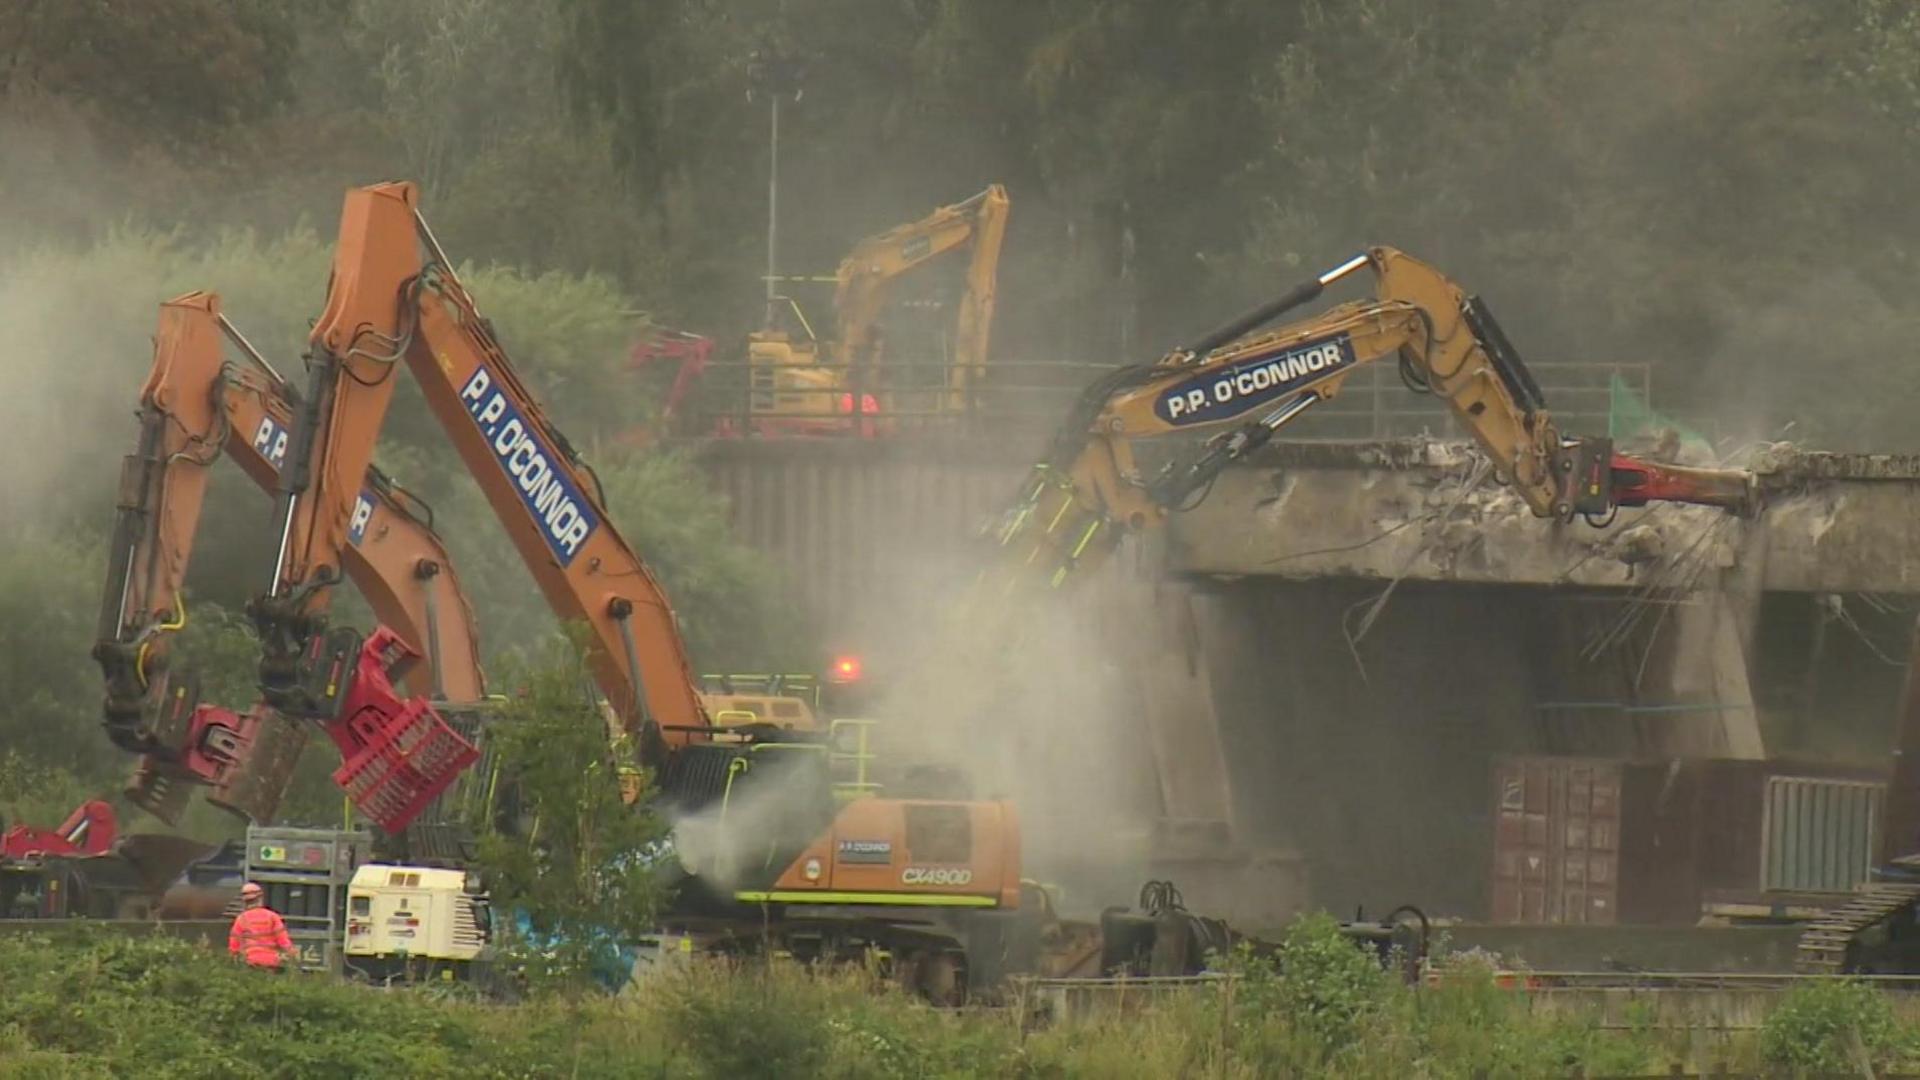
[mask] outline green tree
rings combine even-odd
[[[620,946],[650,928],[661,893],[650,860],[664,832],[655,817],[622,801],[621,776],[625,756],[609,742],[608,719],[589,692],[591,678],[582,649],[561,645],[543,653],[539,664],[516,672],[517,692],[490,725],[489,744],[511,796],[511,824],[484,837],[481,850],[497,906],[525,913],[532,934],[522,942],[521,959],[539,974],[577,984],[618,962]]]

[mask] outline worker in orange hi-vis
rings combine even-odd
[[[293,955],[294,949],[282,917],[266,906],[262,886],[253,882],[246,882],[241,891],[243,909],[233,922],[229,935],[229,952],[252,967],[281,971],[286,958]]]

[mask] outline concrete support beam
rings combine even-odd
[[[1766,757],[1749,678],[1748,643],[1741,633],[1731,597],[1710,592],[1680,607],[1675,615],[1675,631],[1664,689],[1672,700],[1712,703],[1716,708],[1693,713],[1679,713],[1654,733],[1649,751],[1664,757],[1717,757],[1756,760]]]
[[[1169,831],[1218,830],[1223,837],[1231,828],[1232,796],[1208,672],[1204,662],[1192,588],[1177,583],[1159,582],[1140,572],[1110,574],[1097,596],[1104,613],[1103,632],[1124,663],[1134,703],[1149,742],[1156,767],[1162,816]]]

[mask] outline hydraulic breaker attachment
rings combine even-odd
[[[1761,501],[1754,475],[1741,470],[1718,469],[1649,463],[1623,454],[1613,453],[1610,459],[1611,481],[1615,505],[1637,507],[1655,501],[1682,502],[1717,507],[1749,518],[1759,511]]]
[[[1567,521],[1577,514],[1596,524],[1605,524],[1616,507],[1640,507],[1656,501],[1692,503],[1720,508],[1744,517],[1758,512],[1760,498],[1753,474],[1742,471],[1650,463],[1613,450],[1612,439],[1597,437],[1565,440],[1555,463],[1561,477],[1556,517]]]

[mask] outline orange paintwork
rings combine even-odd
[[[223,451],[259,486],[271,493],[278,483],[279,468],[268,456],[272,446],[255,447],[254,439],[267,420],[281,432],[290,432],[294,421],[284,386],[258,365],[227,363],[218,296],[195,291],[162,304],[153,366],[142,392],[142,407],[166,418],[170,441],[150,539],[135,550],[135,561],[154,570],[138,576],[127,607],[143,625],[169,616],[189,561],[211,463]],[[453,701],[476,701],[485,696],[475,622],[448,555],[436,534],[401,507],[387,482],[375,471],[366,478],[372,506],[360,544],[347,543],[339,554],[341,564],[380,620],[426,657],[430,623],[426,589],[443,589],[438,626],[440,696]],[[420,664],[409,674],[415,693],[430,693],[436,680],[428,664]],[[422,579],[422,567],[430,564],[438,583]]]
[[[590,627],[590,659],[598,682],[627,733],[639,733],[652,721],[668,750],[712,738],[716,729],[693,675],[669,600],[649,569],[616,530],[594,480],[518,375],[471,297],[439,254],[417,212],[414,185],[395,182],[349,192],[325,316],[314,331],[315,348],[347,349],[339,328],[352,326],[360,341],[390,344],[421,386],[423,396],[558,617]],[[832,828],[784,873],[777,888],[978,896],[1007,909],[1018,905],[1020,852],[1015,811],[1006,803],[951,803],[968,815],[970,853],[965,863],[937,864],[909,862],[907,814],[917,804],[868,797],[843,806]],[[340,396],[316,459],[317,484],[334,487],[359,450],[347,436],[371,440],[386,405],[387,379],[377,387],[362,386],[382,373],[364,369],[364,356],[341,359],[354,375],[331,387]],[[309,573],[325,565],[325,537],[345,537],[352,501],[308,498],[298,522]],[[887,839],[892,853],[887,864],[859,865],[834,858],[840,839]],[[762,700],[761,719],[817,730],[817,717],[784,715]],[[755,695],[719,695],[712,705],[747,709]],[[943,871],[922,884],[903,881],[909,870]],[[812,883],[804,877],[808,857],[819,859],[822,871]]]
[[[166,623],[173,615],[188,563],[204,500],[208,474],[198,463],[211,460],[220,450],[214,397],[209,391],[219,377],[222,345],[217,298],[205,293],[191,293],[162,306],[152,367],[141,393],[142,447],[128,460],[121,498],[122,507],[144,506],[148,515],[147,535],[132,540],[124,600],[100,628],[102,639],[130,640],[148,627]],[[142,476],[139,472],[142,455],[162,466]]]
[[[346,202],[325,308],[308,336],[315,363],[329,361],[331,372],[307,392],[319,396],[322,421],[315,440],[308,486],[295,503],[285,561],[280,569],[279,596],[324,580],[338,581],[354,509],[396,381],[401,353],[411,336],[411,317],[396,318],[404,308],[401,287],[418,273],[420,262],[410,223],[417,196],[412,185],[392,184],[351,192]],[[331,590],[319,587],[305,594],[301,606],[308,614],[326,611]],[[403,231],[386,227],[394,219],[409,223]]]
[[[929,801],[865,798],[844,805],[829,830],[806,848],[784,871],[770,888],[777,891],[884,893],[917,893],[990,897],[1002,909],[1018,908],[1021,853],[1017,812],[1011,802],[938,803]],[[966,808],[970,822],[971,856],[966,862],[939,862],[915,857],[908,844],[907,811],[914,806],[958,806]],[[885,862],[853,862],[840,857],[841,842],[885,842],[888,846]],[[915,883],[904,880],[908,870],[967,871],[971,876],[962,884],[949,878]],[[821,871],[816,879],[809,879],[806,870],[809,860],[817,860]]]
[[[592,630],[590,658],[600,684],[631,733],[648,717],[662,726],[670,746],[704,737],[710,721],[698,695],[670,604],[648,568],[611,526],[594,480],[566,455],[544,410],[521,381],[451,268],[428,263],[413,183],[397,182],[352,190],[346,199],[326,313],[314,329],[313,341],[339,353],[356,334],[363,343],[391,343],[419,383],[426,399],[556,614],[564,621],[584,621]],[[544,461],[584,499],[599,519],[565,566],[550,550],[539,521],[515,489],[515,481],[461,398],[461,391],[484,365],[489,384],[522,419]],[[357,431],[378,428],[390,382],[371,389],[347,379],[335,389],[354,396],[354,408],[333,410]],[[310,500],[305,536],[344,537],[352,500]],[[639,672],[632,670],[616,611],[628,607]],[[365,379],[382,375],[363,360],[348,359],[347,366]],[[308,541],[307,572],[321,565],[323,548]],[[351,468],[358,455],[328,462],[330,473]]]

